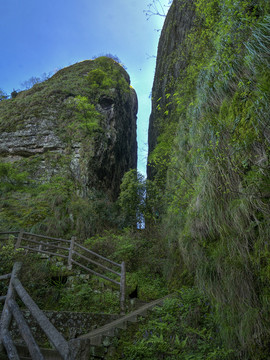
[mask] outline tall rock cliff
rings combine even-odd
[[[17,218],[13,226],[23,225],[27,227],[35,226],[48,216],[50,204],[41,205],[46,196],[40,203],[40,209],[36,209],[36,219],[26,214],[28,206],[25,198],[32,199],[38,196],[29,190],[33,187],[42,194],[42,187],[48,186],[48,193],[54,189],[56,198],[57,186],[60,198],[66,192],[65,206],[69,207],[72,202],[92,200],[97,197],[104,202],[114,202],[118,197],[121,181],[125,172],[137,166],[136,118],[137,110],[137,100],[136,93],[130,85],[129,76],[120,64],[110,58],[102,57],[93,60],[84,61],[58,71],[54,76],[42,83],[34,85],[30,90],[19,92],[16,98],[0,101],[0,148],[2,179],[8,184],[19,182],[18,177],[25,175],[21,185],[21,202],[24,208],[22,215],[26,217],[22,225]],[[78,217],[79,210],[67,209],[66,213],[61,216],[62,221],[67,224],[66,214],[72,224],[66,226],[68,230],[78,228],[80,221]],[[9,215],[9,227],[12,219],[12,200],[2,212],[1,226],[6,226],[5,220]],[[87,209],[88,216],[102,216]],[[55,205],[55,212],[59,211],[59,206]],[[14,190],[11,196],[16,198]],[[8,193],[6,185],[4,193]],[[93,226],[90,232],[95,232]]]
[[[149,175],[163,194],[163,204],[157,203],[170,246],[180,249],[179,264],[185,264],[194,277],[197,285],[212,299],[222,340],[232,351],[236,359],[265,359],[269,354],[269,334],[270,330],[269,311],[270,260],[269,256],[270,200],[270,168],[269,161],[270,127],[269,123],[270,109],[269,101],[270,97],[270,2],[265,0],[218,1],[214,0],[174,0],[164,25],[160,39],[153,93],[153,103],[149,131]]]
[[[185,40],[194,23],[195,13],[193,1],[187,2],[173,2],[166,17],[159,41],[155,74],[152,92],[152,109],[149,121],[149,131],[148,136],[149,156],[153,151],[157,144],[158,135],[161,135],[164,129],[164,124],[162,120],[165,115],[171,125],[173,121],[171,117],[175,109],[175,105],[172,100],[177,88],[177,84],[180,78],[184,78],[185,71],[188,64],[189,50]],[[153,178],[156,171],[149,161],[148,165],[147,174],[149,179]]]

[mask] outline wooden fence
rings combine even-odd
[[[6,240],[9,236],[14,236],[15,249],[23,248],[26,251],[60,257],[66,260],[68,269],[71,269],[73,264],[98,277],[102,278],[119,286],[120,290],[120,309],[123,314],[125,311],[125,302],[126,280],[125,262],[119,264],[86,248],[80,244],[76,242],[76,237],[72,237],[71,240],[68,240],[29,233],[22,230],[19,232],[0,232],[0,240]],[[110,277],[107,273],[114,274],[119,279],[118,281]],[[97,268],[101,269],[106,272],[101,274]],[[89,267],[95,265],[94,269]]]
[[[16,300],[16,296],[20,298],[20,299],[29,310],[31,314],[35,319],[54,347],[64,360],[68,360],[81,359],[81,355],[78,353],[78,349],[72,345],[72,341],[68,343],[34,302],[21,283],[18,276],[21,268],[21,263],[16,261],[11,274],[0,276],[0,280],[10,279],[7,295],[3,296],[1,300],[5,300],[4,306],[0,321],[0,353],[3,349],[3,344],[5,348],[9,359],[18,360],[20,359],[17,350],[10,333],[9,328],[10,327],[12,318],[14,318],[20,333],[25,342],[32,359],[37,360],[43,360],[44,357],[32,334],[30,329]]]

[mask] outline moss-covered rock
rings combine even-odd
[[[175,128],[174,124],[178,121],[175,118],[175,109],[174,94],[177,89],[179,79],[184,79],[190,53],[190,48],[185,40],[194,24],[195,18],[195,9],[193,0],[188,1],[174,1],[171,6],[166,17],[159,41],[155,75],[152,92],[152,109],[149,124],[148,142],[149,150],[149,159],[147,171],[148,178],[151,179],[157,174],[151,154],[155,150],[159,137],[166,131],[168,136],[174,136],[175,132]],[[168,124],[169,129],[165,129]]]
[[[100,57],[94,60],[87,60],[62,69],[49,79],[33,86],[30,90],[19,92],[16,97],[0,101],[0,152],[2,178],[6,184],[14,184],[15,173],[27,172],[23,183],[11,190],[8,196],[11,200],[6,203],[7,209],[2,211],[2,226],[14,227],[23,226],[29,228],[37,224],[37,218],[44,219],[54,206],[47,204],[50,190],[54,189],[52,198],[62,198],[61,202],[66,210],[70,205],[72,200],[77,204],[73,213],[69,210],[61,217],[64,222],[72,222],[67,228],[74,228],[79,207],[90,199],[103,197],[104,207],[106,202],[114,202],[118,197],[121,181],[125,172],[132,168],[136,168],[137,158],[136,125],[137,101],[136,93],[130,85],[129,76],[120,64],[108,57]],[[19,202],[23,209],[23,215],[34,210],[31,203],[35,191],[35,198],[45,196],[37,203],[43,208],[36,209],[36,219],[32,218],[28,221],[21,221],[14,212]],[[3,192],[7,195],[7,186]],[[21,192],[15,196],[15,190]],[[15,202],[12,210],[12,198]],[[46,190],[48,195],[46,200]]]
[[[224,342],[235,351],[236,359],[266,359],[269,353],[269,287],[270,283],[269,268],[269,230],[270,226],[269,187],[270,170],[269,163],[269,118],[270,64],[269,60],[270,18],[270,3],[265,0],[254,1],[250,0],[225,0],[221,2],[216,0],[175,0],[167,17],[160,40],[153,94],[153,108],[149,132],[150,154],[149,159],[151,167],[149,174],[159,184],[163,194],[165,211],[161,214],[170,246],[180,248],[179,263],[185,263],[195,278],[197,284],[212,300],[216,310],[216,320],[221,326],[220,334]]]

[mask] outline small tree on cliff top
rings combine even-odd
[[[122,215],[124,226],[131,226],[134,228],[141,227],[143,220],[144,205],[145,185],[145,181],[143,176],[137,170],[133,169],[125,173],[120,188],[119,204],[122,211]]]

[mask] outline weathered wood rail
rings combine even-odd
[[[120,287],[120,308],[123,314],[125,310],[126,275],[125,262],[117,263],[103,256],[88,249],[76,242],[76,237],[73,237],[69,240],[28,233],[21,230],[22,231],[0,232],[0,241],[6,240],[12,236],[14,243],[15,249],[24,249],[25,251],[34,252],[41,254],[45,254],[49,256],[53,256],[60,257],[66,260],[68,268],[72,269],[73,264],[96,276],[104,279]],[[117,279],[111,277],[107,273],[114,274]],[[102,269],[103,273],[102,273],[96,268]],[[89,267],[94,265],[94,269]],[[94,261],[92,257],[96,258]]]
[[[15,345],[10,334],[9,328],[11,324],[12,317],[15,319],[20,333],[24,340],[28,348],[31,358],[35,360],[43,360],[44,358],[39,347],[35,341],[28,325],[16,301],[16,295],[20,298],[36,320],[52,344],[62,357],[63,359],[68,360],[74,359],[74,356],[70,350],[68,343],[52,324],[49,321],[43,313],[34,302],[22,285],[18,277],[21,267],[21,263],[18,262],[14,264],[12,273],[0,277],[1,281],[10,277],[10,282],[3,309],[0,322],[0,351],[3,344],[6,349],[7,353],[9,359],[19,360],[20,359]]]

